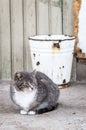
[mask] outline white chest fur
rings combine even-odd
[[[36,90],[30,91],[23,91],[25,92],[21,91],[16,91],[16,89],[13,97],[13,99],[16,103],[16,104],[25,109],[29,109],[31,104],[35,101],[36,95]]]

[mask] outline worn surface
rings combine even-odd
[[[83,64],[83,59],[81,64],[81,61],[78,60],[77,65],[77,80],[80,81],[86,82],[86,60]],[[81,68],[83,69],[80,69]]]
[[[11,68],[10,70],[11,66],[11,60],[10,56],[11,58],[10,42],[10,26],[9,21],[10,21],[9,6],[9,0],[0,0],[0,79],[1,77],[8,78],[11,76]]]
[[[81,6],[81,4],[82,0],[73,0],[73,6],[74,20],[74,35],[78,36],[76,35],[78,35],[78,25],[79,21],[78,17]],[[76,46],[75,47],[76,47],[78,42],[78,38],[77,36],[76,42]],[[75,48],[75,49],[76,49],[77,48]]]
[[[31,62],[29,43],[28,37],[39,34],[69,34],[67,35],[72,34],[73,30],[73,10],[72,6],[73,2],[72,0],[64,0],[64,2],[62,2],[62,0],[18,0],[0,0],[0,79],[9,79],[11,78],[11,74],[15,73],[15,71],[26,70],[28,70],[27,71],[32,69]],[[64,14],[64,18],[63,16]]]
[[[57,110],[45,114],[39,115],[35,115],[31,116],[27,115],[20,115],[19,112],[18,108],[12,104],[9,93],[9,87],[10,87],[9,83],[7,83],[1,82],[0,85],[0,130],[86,130],[86,84],[74,84],[70,87],[69,88],[61,89],[61,92],[59,100],[60,105],[59,106]]]

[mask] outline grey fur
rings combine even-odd
[[[50,110],[53,107],[57,105],[60,91],[59,90],[57,85],[46,75],[45,74],[38,71],[34,71],[32,72],[19,72],[15,73],[14,78],[14,83],[11,87],[10,92],[11,97],[14,103],[18,105],[14,99],[13,97],[15,96],[14,88],[16,88],[17,91],[24,91],[25,87],[27,89],[29,89],[29,86],[32,91],[37,90],[35,97],[35,101],[32,103],[30,107],[27,111],[28,111],[32,110],[37,112],[37,114],[40,109],[44,109],[46,108]],[[26,109],[22,107],[24,110]]]

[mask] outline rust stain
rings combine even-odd
[[[53,54],[58,50],[59,52],[61,48],[60,47],[60,43],[61,41],[60,40],[58,41],[54,43],[53,42],[52,49]]]
[[[61,41],[56,42],[58,43],[53,43],[52,48],[54,50],[60,50],[60,43]]]
[[[78,26],[79,21],[78,17],[81,6],[82,0],[73,0],[73,6],[74,20],[74,30],[73,28],[74,32],[74,34],[76,37],[78,34],[78,30],[79,24]],[[76,49],[78,41],[79,41],[78,37],[77,37],[75,43],[75,49]]]
[[[82,49],[81,49],[78,47],[76,47],[76,52],[75,50],[74,55],[77,59],[81,59],[82,57],[83,60],[86,59],[86,57],[85,53],[83,53]]]
[[[71,85],[69,81],[68,83],[59,84],[58,86],[61,90],[62,89],[69,87]]]

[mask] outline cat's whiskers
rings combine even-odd
[[[34,88],[33,85],[29,82],[29,89],[31,92]]]

